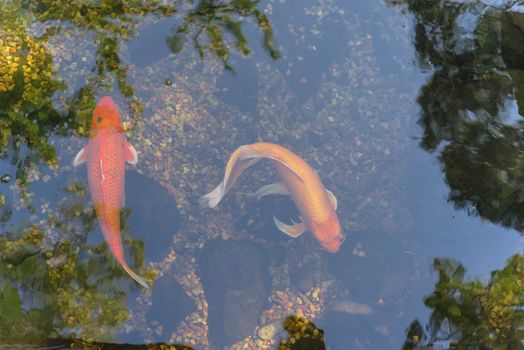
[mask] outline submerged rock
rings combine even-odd
[[[145,261],[154,261],[163,258],[168,252],[172,242],[173,235],[177,230],[180,225],[182,219],[177,209],[175,201],[171,195],[167,193],[165,188],[155,181],[145,176],[133,171],[126,171],[126,207],[130,208],[131,212],[127,222],[130,229],[130,235],[134,238],[139,238],[143,240],[144,244]]]
[[[209,320],[208,318],[210,341],[214,346],[222,348],[226,345],[232,344],[253,334],[268,297],[269,274],[258,246],[250,242],[238,241],[225,241],[212,244],[203,252],[199,269],[209,306]]]
[[[152,305],[147,314],[146,317],[151,328],[155,329],[155,332],[158,336],[157,340],[164,341],[168,341],[172,333],[180,322],[193,311],[194,307],[192,300],[186,295],[183,289],[172,276],[165,276],[155,281],[154,285],[152,299]]]

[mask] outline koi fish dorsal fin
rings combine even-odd
[[[73,166],[75,167],[80,165],[87,161],[88,153],[88,145],[87,145],[81,149],[76,155],[73,161]]]
[[[138,161],[138,157],[137,152],[133,145],[132,145],[128,142],[126,142],[125,145],[125,161],[130,164],[135,165],[136,165]]]
[[[293,238],[296,238],[303,234],[306,230],[307,229],[307,225],[303,222],[295,223],[293,221],[293,225],[288,225],[284,223],[274,216],[273,215],[273,220],[275,224],[280,231]]]
[[[253,152],[251,152],[247,146],[241,146],[235,150],[228,160],[223,181],[212,191],[201,197],[200,196],[199,202],[202,207],[208,207],[212,208],[218,205],[218,204],[225,195],[234,184],[243,171],[263,158],[257,156],[253,156]]]
[[[330,201],[333,206],[333,207],[336,212],[338,205],[338,201],[335,195],[330,191],[326,189],[326,194],[327,192]]]

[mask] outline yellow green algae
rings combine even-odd
[[[56,163],[55,152],[54,148],[47,143],[47,132],[57,127],[58,114],[51,105],[51,98],[54,92],[59,88],[60,84],[56,79],[55,70],[53,69],[51,56],[41,41],[37,40],[27,32],[27,20],[21,11],[9,2],[1,2],[0,9],[2,15],[0,19],[0,69],[2,73],[0,77],[0,147],[5,150],[14,137],[18,137],[36,150],[38,156],[51,164]]]

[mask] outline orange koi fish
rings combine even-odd
[[[146,288],[149,287],[144,279],[133,271],[126,263],[120,233],[120,212],[124,199],[125,163],[136,164],[138,159],[136,150],[125,138],[118,108],[112,99],[106,96],[101,99],[94,110],[90,130],[90,139],[88,145],[80,150],[73,161],[75,167],[87,161],[88,179],[92,199],[98,220],[105,239],[113,255],[119,262],[124,269],[133,279]]]
[[[289,236],[295,238],[299,236],[309,228],[323,248],[333,253],[338,251],[344,239],[336,213],[337,205],[337,200],[333,193],[325,188],[318,175],[303,159],[284,147],[270,143],[257,143],[249,145],[244,145],[235,150],[229,159],[226,166],[224,180],[212,191],[200,198],[200,204],[204,207],[216,207],[244,170],[261,159],[269,159],[280,176],[282,182],[264,186],[251,195],[259,198],[266,195],[275,194],[290,195],[298,208],[303,221],[289,225],[282,222],[274,216],[273,219],[278,229]]]

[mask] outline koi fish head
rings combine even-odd
[[[91,126],[91,130],[111,128],[121,129],[122,127],[119,111],[117,106],[114,102],[110,96],[105,96],[100,99],[98,105],[94,108]]]
[[[327,221],[322,223],[311,223],[311,229],[317,240],[322,247],[328,251],[332,253],[336,253],[339,249],[345,239],[344,235],[342,234],[340,224],[337,217],[335,212],[333,211]]]

